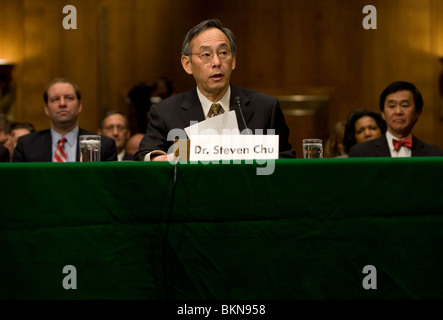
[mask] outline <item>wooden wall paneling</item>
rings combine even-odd
[[[114,105],[115,97],[111,97],[111,92],[115,92],[111,88],[111,78],[114,73],[111,67],[111,61],[110,57],[111,53],[117,51],[119,47],[112,47],[116,50],[111,50],[110,40],[109,7],[105,5],[97,8],[97,26],[96,30],[97,46],[97,79],[98,83],[97,88],[98,89],[97,104],[100,119],[106,112],[114,109]],[[97,128],[100,126],[99,119],[97,123]]]
[[[296,158],[303,158],[302,141],[303,139],[312,138],[318,138],[323,140],[323,143],[325,143],[329,133],[329,128],[328,124],[330,111],[329,112],[330,96],[324,95],[299,95],[277,96],[286,119],[286,122],[289,128],[289,141],[296,151]]]
[[[172,80],[177,85],[177,77],[185,77],[180,61],[181,42],[188,28],[184,26],[186,19],[176,19],[177,16],[185,15],[186,9],[185,2],[159,1],[129,1],[125,2],[117,1],[109,1],[110,11],[110,25],[111,45],[113,49],[111,56],[113,73],[111,77],[114,102],[113,108],[122,110],[126,108],[126,97],[130,89],[142,81],[151,85],[157,77],[166,76]]]
[[[181,54],[181,47],[183,39],[187,31],[192,25],[188,19],[182,19],[177,17],[187,17],[195,7],[190,5],[185,1],[176,2],[170,1],[161,1],[157,0],[153,2],[144,2],[140,10],[143,14],[140,18],[141,24],[137,27],[138,33],[137,41],[143,53],[139,65],[143,67],[138,69],[138,78],[145,81],[149,84],[153,84],[154,80],[159,77],[165,76],[171,79],[175,85],[174,88],[176,92],[181,92],[190,89],[194,84],[192,77],[187,75],[182,68],[180,60]]]
[[[425,104],[419,120],[414,128],[414,134],[420,138],[430,143],[434,143],[431,131],[433,130],[433,107],[432,98],[435,87],[432,80],[432,64],[430,52],[430,14],[429,1],[423,1],[419,3],[413,0],[402,1],[399,14],[399,32],[395,35],[391,35],[400,38],[400,47],[395,48],[396,52],[392,52],[392,57],[395,54],[401,63],[398,67],[398,72],[399,78],[414,83],[421,92]],[[401,48],[408,48],[408,50],[401,54]]]
[[[386,11],[383,2],[375,2],[370,3],[377,8],[377,29],[363,30],[360,35],[361,37],[362,49],[362,60],[361,85],[362,89],[361,94],[361,98],[362,106],[369,110],[379,111],[378,100],[381,88],[380,82],[385,82],[383,72],[386,66],[384,65],[389,56],[385,51],[386,44],[384,38],[387,19]],[[361,17],[363,21],[364,15],[362,13]]]
[[[436,83],[436,89],[433,96],[434,97],[433,104],[435,107],[433,115],[434,123],[433,139],[437,145],[443,148],[443,91],[440,91],[441,86],[443,86],[443,61],[439,60],[443,58],[443,1],[437,0],[430,0],[431,22],[431,29],[430,27],[432,54],[433,79]]]
[[[15,87],[15,101],[11,107],[7,115],[12,120],[17,119],[21,113],[21,88],[19,84],[19,80],[23,69],[21,63],[23,59],[23,6],[21,1],[7,0],[0,1],[0,28],[1,32],[0,41],[0,59],[4,59],[10,63],[15,64],[12,74]]]
[[[233,74],[233,84],[259,90],[274,95],[308,94],[312,92],[331,95],[329,121],[329,126],[346,117],[354,108],[361,107],[378,110],[378,95],[388,83],[400,79],[408,79],[418,85],[425,98],[425,111],[417,126],[417,134],[424,140],[442,145],[442,121],[435,116],[441,112],[439,104],[441,98],[436,90],[439,74],[443,67],[436,60],[436,54],[443,55],[441,46],[443,4],[440,0],[375,0],[370,3],[377,8],[378,30],[364,30],[361,24],[364,16],[362,9],[368,3],[362,0],[278,0],[271,2],[263,0],[221,1],[130,0],[70,1],[78,10],[78,30],[63,30],[62,25],[64,1],[32,0],[2,0],[0,4],[9,13],[0,20],[0,26],[20,31],[12,37],[4,33],[0,34],[0,53],[12,50],[15,56],[21,56],[16,70],[19,95],[17,99],[17,118],[21,121],[31,121],[40,129],[48,127],[48,120],[43,111],[42,91],[53,77],[63,75],[77,81],[84,94],[84,109],[80,117],[81,125],[94,131],[101,115],[106,109],[125,109],[127,91],[140,81],[151,83],[156,77],[166,75],[173,79],[176,92],[182,92],[194,86],[194,80],[184,72],[180,64],[181,43],[186,32],[195,24],[210,17],[217,17],[236,33],[239,50],[237,68]],[[108,44],[104,47],[99,28],[101,22],[100,14],[105,6],[108,11]]]
[[[124,83],[138,82],[137,77],[137,70],[142,68],[139,57],[143,55],[144,53],[136,40],[136,37],[139,31],[138,25],[139,11],[134,1],[107,1],[106,5],[109,9],[109,42],[110,46],[109,57],[109,72],[111,92],[111,104],[108,109],[125,111],[125,95],[129,89],[129,85],[125,86]]]
[[[23,114],[22,112],[20,121],[27,121],[33,123],[37,130],[45,129],[49,127],[49,121],[44,112],[43,92],[48,82],[55,67],[54,63],[57,59],[58,49],[58,33],[53,32],[58,19],[61,27],[61,20],[48,13],[51,7],[47,5],[47,1],[41,0],[29,1],[31,0],[23,0],[24,12],[24,48],[23,52],[24,58],[22,62],[23,74],[21,81],[22,91]]]
[[[110,49],[107,45],[106,40],[98,37],[98,2],[94,1],[73,1],[70,3],[77,8],[77,30],[70,29],[66,30],[57,26],[57,30],[61,33],[59,45],[61,53],[61,61],[62,65],[59,66],[59,73],[66,74],[66,77],[76,82],[79,86],[82,92],[82,100],[83,108],[79,118],[79,125],[83,128],[95,132],[98,126],[98,122],[105,107],[109,102],[109,87],[107,81],[102,79],[107,79],[107,56],[105,53],[105,59],[98,60],[99,47],[104,46],[106,52]]]

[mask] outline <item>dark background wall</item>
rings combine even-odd
[[[96,130],[102,112],[113,109],[128,111],[126,97],[130,89],[141,81],[152,83],[156,77],[165,76],[173,80],[175,93],[189,90],[194,84],[193,78],[186,74],[180,65],[180,53],[183,37],[192,26],[207,18],[217,17],[236,34],[238,48],[237,68],[231,81],[234,85],[256,89],[276,96],[306,94],[328,95],[330,99],[327,112],[327,120],[318,129],[323,138],[335,122],[342,120],[355,108],[378,109],[378,99],[381,92],[390,82],[398,80],[412,81],[421,90],[425,103],[424,111],[414,131],[419,138],[443,148],[442,98],[439,92],[439,78],[443,68],[439,60],[443,53],[443,1],[439,0],[276,0],[269,1],[258,0],[105,0],[0,0],[0,58],[15,63],[14,77],[17,87],[15,120],[33,122],[38,129],[48,128],[49,122],[43,111],[42,93],[48,82],[57,76],[64,76],[78,83],[82,90],[84,107],[79,124],[88,130]],[[369,3],[377,8],[377,30],[365,30],[361,24],[364,18],[363,7]],[[77,30],[65,30],[61,24],[65,15],[61,10],[68,4],[77,7]],[[299,143],[308,130],[295,121],[290,120],[293,143]]]

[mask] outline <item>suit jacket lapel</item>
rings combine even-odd
[[[197,93],[196,88],[192,89],[194,90],[189,91],[184,100],[181,106],[179,115],[185,124],[185,128],[189,126],[191,121],[195,121],[199,122],[205,120],[205,115],[203,114],[203,110],[199,99]]]
[[[41,153],[42,161],[48,162],[52,162],[52,141],[51,132],[52,131],[48,130],[40,138],[41,142],[36,144],[37,145],[41,147]]]
[[[376,149],[376,152],[377,156],[384,157],[391,157],[391,155],[387,141],[386,134],[375,140],[374,141],[374,145]]]
[[[412,136],[413,143],[412,145],[411,152],[411,156],[415,157],[420,156],[424,156],[424,151],[423,153],[424,147],[424,143],[418,139],[413,135]]]

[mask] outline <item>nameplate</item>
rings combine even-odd
[[[189,161],[196,161],[229,160],[243,160],[266,159],[278,159],[279,149],[279,135],[194,135],[190,140],[190,146]]]

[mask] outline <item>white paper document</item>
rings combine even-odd
[[[235,111],[230,111],[219,115],[191,125],[184,129],[189,138],[192,139],[192,136],[199,135],[222,135],[227,134],[231,135],[240,134],[239,130],[236,116]]]

